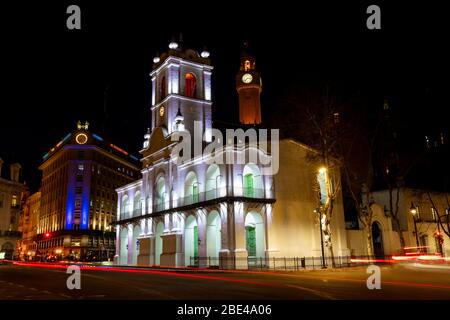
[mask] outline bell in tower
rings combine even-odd
[[[239,111],[240,123],[248,125],[257,125],[261,123],[261,115],[260,94],[262,90],[262,84],[260,75],[255,66],[255,59],[253,55],[249,54],[247,44],[245,44],[245,48],[241,58],[239,71],[236,78],[236,87],[239,97]]]

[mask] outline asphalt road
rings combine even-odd
[[[235,300],[246,299],[356,299],[450,299],[450,268],[445,269],[421,267],[410,265],[395,265],[381,266],[381,289],[368,290],[366,283],[368,275],[365,267],[331,270],[304,271],[284,273],[276,272],[246,272],[190,271],[138,270],[90,268],[81,270],[81,290],[69,290],[65,284],[69,276],[64,268],[55,268],[32,266],[7,265],[0,265],[0,300],[17,300],[80,299],[84,300],[101,299],[173,299],[177,300],[194,299],[231,299]]]

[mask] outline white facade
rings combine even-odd
[[[244,164],[208,164],[209,157],[194,157],[180,165],[171,152],[178,143],[171,141],[172,134],[185,130],[193,134],[195,121],[201,122],[199,127],[205,143],[211,140],[211,67],[208,59],[202,58],[195,51],[179,48],[170,50],[158,59],[151,74],[152,84],[152,126],[144,141],[142,179],[117,189],[118,195],[118,221],[115,264],[124,265],[153,265],[173,267],[195,265],[203,266],[226,265],[233,268],[247,268],[251,261],[264,261],[272,257],[320,257],[320,243],[319,224],[313,211],[317,206],[317,195],[314,190],[317,167],[307,161],[308,147],[289,140],[282,141],[280,145],[280,170],[276,176],[262,175],[262,164],[257,161]],[[332,222],[334,255],[348,255],[342,203],[341,197],[335,205],[335,214]],[[247,145],[243,146],[225,147],[215,153],[230,156],[234,158],[255,151],[254,146]],[[264,159],[270,155],[262,149],[256,149],[260,159]],[[195,86],[191,81],[191,75],[195,77]]]

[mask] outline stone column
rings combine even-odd
[[[198,234],[199,241],[198,250],[198,256],[203,258],[207,257],[207,241],[208,241],[206,232],[207,224],[207,214],[206,210],[198,210],[197,214]],[[208,262],[204,259],[199,261],[199,267],[206,267],[207,263]]]
[[[234,240],[234,249],[233,251],[234,255],[235,260],[236,258],[235,267],[237,269],[248,269],[248,263],[247,259],[248,255],[246,248],[245,229],[244,207],[242,203],[235,202],[233,207],[233,219],[230,219],[229,228],[230,226],[231,235]]]
[[[143,238],[139,238],[140,244],[139,248],[140,246],[139,254],[137,258],[137,264],[140,265],[146,265],[144,266],[150,265],[150,245],[151,247],[150,241],[150,237],[145,237]]]
[[[182,234],[163,234],[162,237],[162,253],[160,259],[160,265],[163,266],[176,267],[183,266],[184,262],[183,260],[184,256],[182,248]]]
[[[234,268],[234,263],[232,263],[230,251],[232,244],[230,237],[229,226],[230,216],[230,211],[228,207],[232,205],[225,203],[220,204],[221,228],[221,250],[219,251],[220,265],[220,269],[229,269]]]

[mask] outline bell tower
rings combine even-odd
[[[248,47],[245,43],[245,48],[240,61],[240,69],[236,77],[236,87],[239,97],[239,116],[241,124],[252,125],[257,125],[261,123],[261,115],[260,94],[262,90],[262,84],[260,75],[255,66],[255,57],[248,53]]]
[[[193,135],[194,127],[194,122],[200,122],[202,133],[206,135],[206,140],[210,139],[212,123],[211,114],[211,84],[212,66],[209,57],[209,52],[204,50],[200,53],[192,49],[186,48],[180,39],[179,43],[173,40],[169,45],[169,50],[161,55],[157,55],[153,60],[153,69],[150,74],[152,82],[152,103],[151,110],[152,116],[151,131],[158,127],[163,130],[166,137],[174,132],[187,130]]]

